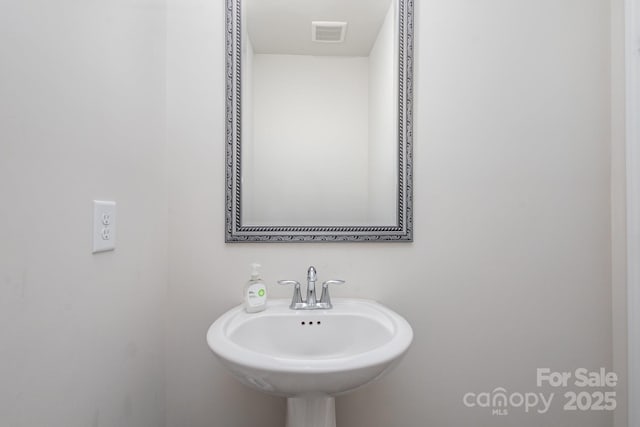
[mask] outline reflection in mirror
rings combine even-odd
[[[411,119],[410,114],[411,40],[405,27],[411,24],[411,2],[406,0],[243,0],[241,14],[239,0],[227,0],[227,27],[227,241],[411,240]]]
[[[246,162],[242,172],[243,225],[392,225],[396,223],[397,165],[394,158],[397,151],[396,123],[397,95],[397,44],[395,39],[396,7],[392,0],[343,0],[266,2],[262,0],[247,0],[245,6],[246,30],[243,34],[242,103],[244,118],[242,122],[242,159]]]

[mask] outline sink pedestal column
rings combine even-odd
[[[313,395],[309,395],[287,398],[287,410],[286,427],[336,427],[335,412],[335,399],[329,395],[321,394]]]

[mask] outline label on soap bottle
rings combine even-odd
[[[247,292],[247,304],[252,307],[259,306],[265,304],[266,300],[266,289],[265,285],[261,283],[256,283],[258,284],[253,284],[248,287]]]

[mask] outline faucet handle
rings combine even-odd
[[[332,306],[329,291],[329,285],[341,285],[346,282],[343,280],[328,280],[322,283],[322,292],[319,305],[320,303],[323,308],[332,308]]]
[[[335,280],[328,280],[324,282],[323,283],[323,288],[328,288],[328,285],[341,285],[345,283],[345,280],[333,279]]]
[[[281,285],[294,285],[295,287],[299,287],[301,286],[299,282],[294,280],[278,280],[277,283]]]
[[[291,309],[295,309],[303,304],[301,293],[301,286],[299,282],[294,280],[279,280],[277,283],[281,285],[294,285],[294,291],[292,299],[290,306]]]

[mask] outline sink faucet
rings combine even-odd
[[[307,273],[307,289],[306,300],[302,300],[301,290],[301,286],[298,281],[290,280],[279,280],[278,283],[282,285],[294,285],[294,292],[290,306],[291,309],[298,310],[328,309],[332,308],[329,292],[329,285],[345,284],[345,280],[329,280],[322,283],[322,293],[319,301],[316,296],[316,290],[315,286],[317,278],[317,272],[314,266],[309,266]]]

